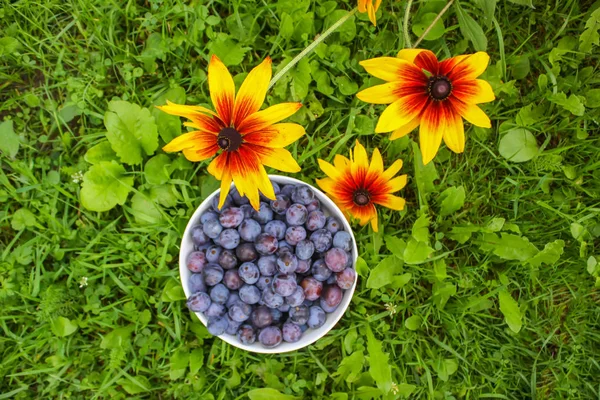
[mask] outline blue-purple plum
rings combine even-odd
[[[258,306],[252,313],[250,319],[252,323],[255,327],[263,328],[272,324],[273,318],[272,314],[269,308],[265,306]]]
[[[237,290],[243,286],[244,282],[240,277],[237,269],[231,269],[224,272],[223,283],[228,289],[233,290]]]
[[[258,336],[259,341],[264,347],[271,348],[278,346],[282,341],[282,332],[278,327],[274,326],[270,326],[263,328],[260,332]]]
[[[308,300],[312,301],[317,300],[320,296],[323,288],[323,284],[319,281],[313,277],[307,277],[302,280],[301,284],[300,284],[304,291],[305,297]]]
[[[248,262],[256,260],[258,258],[258,254],[253,243],[243,243],[236,248],[236,255],[237,259],[241,262]]]
[[[205,282],[208,286],[214,286],[221,282],[223,278],[224,274],[224,270],[217,264],[209,264],[203,269],[203,274]]]
[[[210,238],[204,233],[203,229],[203,225],[195,225],[191,230],[191,235],[193,243],[197,246],[199,246],[207,244],[210,242]]]
[[[191,274],[189,280],[189,288],[192,293],[201,292],[206,292],[207,290],[207,286],[202,275],[203,274],[197,273],[195,274]]]
[[[237,333],[237,337],[240,341],[242,344],[249,345],[254,344],[256,340],[256,333],[254,329],[251,325],[245,324],[241,326],[240,327]]]
[[[352,248],[352,240],[351,236],[348,232],[344,231],[339,231],[337,232],[336,232],[333,238],[333,247],[339,248],[345,251],[346,252],[350,252]]]
[[[187,306],[191,311],[198,312],[204,312],[210,308],[212,301],[210,297],[207,293],[203,292],[198,292],[193,294],[188,298],[187,302]]]
[[[218,263],[219,257],[223,249],[219,246],[212,246],[207,249],[206,254],[206,260],[210,263]]]
[[[272,276],[276,274],[278,270],[277,267],[277,256],[273,255],[267,256],[262,256],[258,259],[257,264],[258,267],[262,276]]]
[[[340,272],[345,269],[348,262],[348,254],[342,249],[335,247],[327,251],[324,258],[325,263],[329,269],[335,272]]]
[[[295,247],[300,241],[304,240],[307,236],[306,229],[301,226],[292,226],[287,228],[285,236],[285,239],[287,243]]]
[[[205,252],[200,251],[192,251],[188,256],[186,262],[187,267],[191,272],[198,273],[202,272],[205,267],[208,263]]]
[[[269,234],[273,236],[278,240],[280,240],[284,239],[287,227],[285,223],[283,221],[273,220],[274,221],[269,221],[264,227],[264,232]]]
[[[313,242],[305,239],[299,242],[298,243],[295,250],[297,258],[301,260],[309,260],[313,256],[315,248]]]
[[[323,260],[319,259],[312,264],[311,272],[313,277],[317,280],[323,282],[328,280],[332,275],[332,271],[328,268]]]
[[[230,228],[223,230],[219,236],[219,242],[220,246],[226,249],[230,250],[234,249],[239,246],[240,240],[240,236],[237,230]]]
[[[217,336],[222,335],[226,330],[228,326],[228,322],[225,316],[219,317],[213,317],[208,320],[207,329],[212,335]]]
[[[297,203],[305,206],[311,203],[314,199],[314,192],[306,185],[299,185],[295,187],[292,193],[292,197],[291,198],[294,203]]]
[[[253,214],[253,218],[261,224],[265,224],[273,219],[273,211],[267,203],[261,202],[260,205],[259,210],[254,212]]]
[[[221,283],[218,284],[211,288],[210,292],[210,296],[212,301],[220,304],[225,304],[229,296],[229,290],[226,286]]]
[[[340,288],[345,290],[350,289],[353,285],[356,279],[356,273],[354,269],[350,268],[346,268],[340,272],[336,272],[336,283]]]
[[[218,263],[222,268],[227,269],[232,269],[236,267],[238,262],[237,258],[232,250],[228,249],[221,251],[221,253],[218,259]]]
[[[239,276],[245,283],[250,284],[255,284],[258,280],[260,276],[260,272],[258,268],[255,263],[249,262],[244,262],[239,268],[238,272]]]
[[[261,232],[261,227],[259,223],[253,219],[246,219],[239,225],[238,230],[239,236],[245,241],[250,242],[254,242],[258,236]]]
[[[281,295],[279,296],[285,297],[291,295],[295,291],[297,286],[296,277],[294,274],[281,274],[281,273],[274,276],[272,286],[275,293]]]
[[[239,289],[238,294],[243,303],[250,304],[255,304],[259,302],[261,298],[261,293],[259,289],[255,286],[246,284]],[[264,291],[263,294],[264,297]]]
[[[331,234],[335,234],[337,232],[342,229],[342,225],[339,220],[335,217],[328,217],[327,220],[326,224],[326,228]]]
[[[301,204],[295,203],[288,208],[286,212],[286,221],[288,225],[295,226],[300,226],[304,224],[307,220],[308,212],[305,206]]]
[[[294,343],[298,341],[301,337],[303,332],[299,326],[295,324],[290,322],[285,322],[282,327],[282,337],[285,342]]]
[[[255,243],[255,248],[257,252],[261,255],[269,255],[273,254],[277,251],[278,247],[278,240],[274,236],[267,233],[262,233],[256,238]]]
[[[278,215],[284,215],[292,203],[291,202],[290,198],[287,196],[282,194],[278,194],[277,196],[276,194],[276,199],[271,201],[270,206],[274,213]]]
[[[332,244],[332,233],[325,229],[318,229],[311,234],[310,239],[315,245],[315,250],[320,253],[325,252],[331,248]]]
[[[289,313],[290,321],[295,324],[299,325],[303,325],[307,323],[310,314],[309,309],[306,305],[299,305],[301,306],[290,307]]]

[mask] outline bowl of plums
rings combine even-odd
[[[274,201],[262,196],[259,211],[254,210],[247,198],[240,196],[233,184],[224,205],[218,209],[220,190],[215,191],[199,206],[188,223],[181,243],[180,260],[180,275],[188,306],[212,334],[232,345],[245,350],[260,353],[282,353],[297,350],[313,343],[329,332],[341,318],[351,302],[357,279],[355,268],[357,256],[357,245],[350,226],[335,203],[319,190],[298,180],[284,176],[270,175],[276,197]]]

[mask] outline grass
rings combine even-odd
[[[106,212],[92,212],[80,205],[81,175],[92,166],[83,158],[89,148],[105,140],[104,116],[110,100],[119,98],[150,109],[168,89],[183,88],[188,104],[209,103],[205,69],[212,51],[227,59],[238,84],[247,72],[268,54],[277,69],[301,51],[325,28],[353,7],[355,2],[271,1],[207,1],[153,0],[145,2],[4,0],[0,5],[0,121],[12,121],[14,136],[2,130],[0,184],[0,356],[0,398],[190,398],[215,399],[288,398],[252,389],[269,388],[301,398],[362,399],[395,398],[411,391],[412,398],[459,399],[600,399],[600,294],[595,266],[600,234],[600,174],[598,46],[587,51],[580,40],[599,2],[534,2],[535,9],[506,1],[498,2],[492,15],[479,10],[496,2],[459,3],[484,31],[491,60],[486,76],[498,99],[484,108],[494,123],[491,130],[468,127],[466,153],[456,155],[443,148],[433,164],[423,168],[415,144],[417,133],[393,142],[371,132],[383,108],[359,102],[353,93],[374,83],[357,63],[362,59],[394,54],[404,46],[402,28],[406,3],[384,1],[375,29],[363,14],[352,19],[274,87],[266,103],[299,100],[306,105],[294,120],[306,126],[307,137],[290,147],[304,169],[295,176],[310,183],[322,175],[315,160],[346,152],[357,138],[370,150],[379,146],[387,165],[401,157],[410,182],[402,193],[408,202],[405,212],[379,211],[384,230],[380,234],[355,226],[364,268],[352,305],[335,330],[314,345],[290,354],[267,356],[243,352],[210,337],[201,323],[186,310],[178,280],[178,245],[188,217],[217,184],[205,171],[206,163],[191,165],[176,155],[168,155],[173,166],[167,183],[151,184],[143,164],[125,167],[134,184],[126,202]],[[444,36],[420,44],[443,57],[474,51],[473,43],[464,39],[454,5],[443,18]],[[501,139],[520,127],[532,133],[537,156],[521,164],[506,159],[500,150]],[[410,280],[377,287],[371,283],[379,263],[393,269],[393,278],[409,273]],[[408,26],[418,23],[426,12],[438,13],[443,2],[413,2]],[[414,263],[401,248],[421,241],[432,247],[432,255]],[[171,120],[157,120],[162,143],[166,131]],[[508,326],[505,316],[522,322],[518,334]],[[547,245],[562,249],[542,252],[543,263],[531,259]],[[507,293],[519,307],[499,303],[501,293]],[[386,394],[392,381],[398,386]]]

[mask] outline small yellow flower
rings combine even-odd
[[[488,67],[489,57],[484,51],[469,55],[462,55],[439,62],[435,54],[428,50],[418,49],[405,49],[400,51],[396,57],[383,57],[366,60],[359,62],[370,74],[387,82],[364,90],[356,94],[360,100],[375,104],[390,104],[381,115],[375,130],[376,133],[393,132],[389,140],[401,138],[420,126],[419,137],[423,163],[427,164],[434,158],[443,139],[449,149],[456,153],[463,153],[465,145],[463,118],[474,125],[487,128],[491,127],[490,119],[476,104],[490,102],[496,98],[489,83],[477,78]]]
[[[385,306],[387,311],[389,312],[390,316],[392,316],[396,314],[397,312],[397,307],[395,304],[391,303],[386,303]]]
[[[188,118],[190,121],[183,124],[196,130],[181,135],[174,139],[162,149],[167,152],[182,151],[187,159],[194,162],[206,160],[216,156],[208,166],[208,172],[221,182],[221,187],[219,207],[223,206],[233,180],[240,195],[246,195],[254,208],[258,210],[260,204],[259,191],[270,199],[275,199],[274,190],[265,170],[264,165],[286,172],[297,172],[301,169],[296,161],[285,147],[299,139],[306,132],[302,126],[292,123],[278,123],[296,112],[302,105],[298,103],[282,103],[259,111],[265,99],[272,73],[271,59],[268,57],[250,72],[242,84],[236,95],[234,81],[226,66],[213,54],[208,67],[208,82],[211,99],[216,112],[200,106],[188,106],[169,103],[158,108],[167,113]]]
[[[375,148],[370,164],[366,149],[356,140],[354,153],[350,152],[350,159],[337,154],[334,159],[334,165],[319,159],[319,166],[328,177],[323,179],[318,179],[317,183],[334,201],[347,216],[351,216],[358,219],[360,224],[364,226],[369,222],[376,233],[378,229],[378,221],[375,203],[394,210],[402,210],[405,205],[405,200],[392,194],[403,188],[407,181],[407,175],[403,175],[393,178],[403,165],[402,160],[396,160],[385,172],[382,158],[379,150]]]
[[[369,18],[375,27],[376,25],[376,13],[380,6],[382,0],[358,0],[358,11],[361,13],[368,13]]]
[[[398,385],[396,384],[398,383],[393,382],[391,386],[391,390],[394,395],[396,395],[398,394],[400,390]]]

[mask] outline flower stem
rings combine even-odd
[[[409,31],[409,26],[410,12],[413,0],[408,0],[406,6],[403,24],[404,42],[405,40],[404,47],[405,48],[412,48]]]
[[[317,46],[333,33],[352,16],[356,13],[357,9],[355,8],[337,21],[308,46],[300,53],[280,71],[273,77],[269,85],[269,89],[273,87],[280,78],[284,75],[292,68],[302,59],[312,51]]]
[[[447,11],[450,7],[453,4],[454,0],[449,0],[449,1],[446,5],[437,15],[431,23],[425,30],[412,47],[416,48],[424,38],[431,30],[433,27]]]

